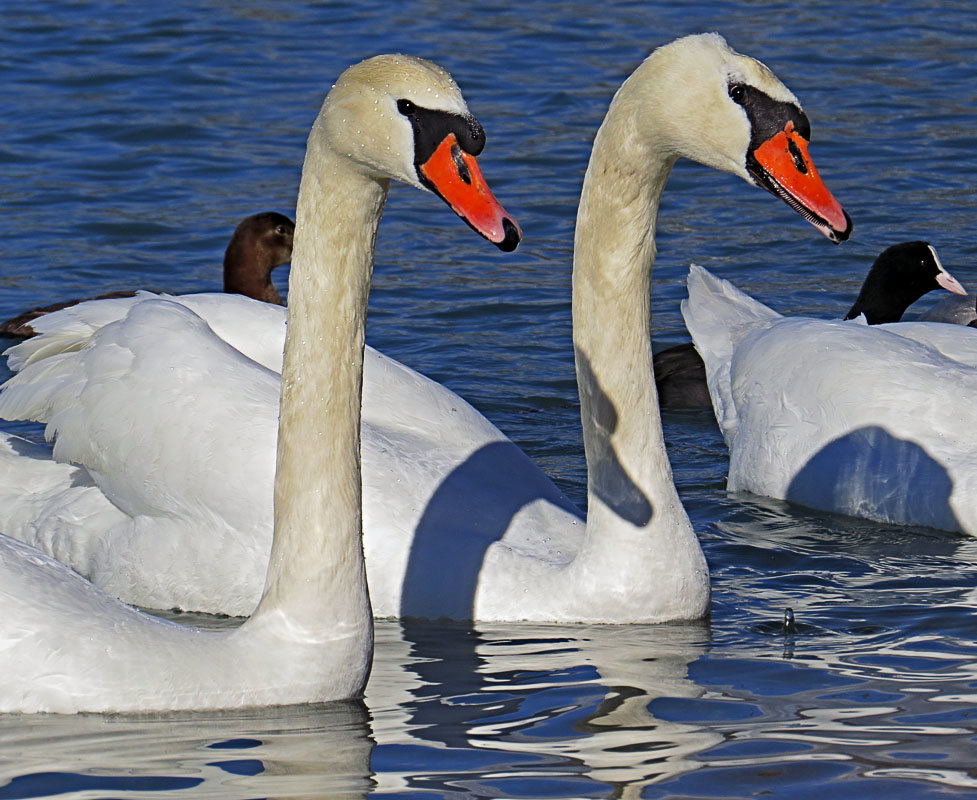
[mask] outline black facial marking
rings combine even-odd
[[[476,157],[485,146],[485,133],[479,122],[471,115],[464,116],[440,110],[425,109],[406,99],[397,101],[398,111],[409,119],[414,130],[415,152],[414,162],[417,167],[426,163],[437,148],[450,133],[454,133],[461,149]]]
[[[810,141],[811,133],[810,123],[806,115],[793,103],[773,100],[770,96],[755,87],[745,84],[732,84],[729,90],[731,98],[745,109],[750,123],[752,133],[750,147],[751,151],[786,127],[788,122],[793,122],[795,131],[805,139]],[[733,92],[741,98],[737,100]]]

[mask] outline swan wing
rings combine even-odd
[[[968,367],[977,367],[977,329],[962,325],[918,321],[894,323],[876,327],[917,342],[930,348],[941,356]]]
[[[214,333],[252,360],[280,373],[284,343],[286,310],[282,307],[258,301],[244,296],[219,293],[204,293],[172,296],[141,291],[130,297],[87,301],[40,317],[31,324],[38,334],[6,350],[9,368],[16,372],[29,364],[63,352],[69,352],[83,347],[99,329],[113,322],[120,320],[135,306],[149,299],[164,299],[187,307],[205,321]]]
[[[681,311],[696,348],[703,360],[715,415],[728,445],[735,439],[738,422],[735,401],[731,389],[730,369],[736,349],[742,340],[753,331],[761,330],[781,319],[780,315],[741,291],[728,281],[717,277],[698,265],[692,264],[687,281],[688,298],[681,303]]]
[[[212,587],[221,587],[213,602],[247,614],[254,605],[254,586],[262,581],[270,543],[271,503],[280,380],[277,374],[255,363],[218,337],[203,319],[184,306],[159,297],[131,304],[124,317],[97,330],[84,345],[26,363],[0,393],[0,415],[46,422],[48,438],[55,438],[53,457],[35,449],[5,454],[8,473],[25,466],[46,476],[47,493],[28,495],[17,509],[21,525],[4,529],[64,559],[71,567],[129,601],[151,607],[198,607]],[[74,531],[45,527],[41,520],[79,491],[77,483],[85,483],[90,514],[79,518]],[[241,437],[248,438],[247,457],[241,457]]]
[[[0,392],[0,416],[41,420],[55,439],[54,456],[43,446],[16,443],[0,449],[0,477],[27,470],[51,487],[46,493],[20,493],[10,483],[11,504],[0,504],[2,529],[53,554],[110,592],[138,605],[248,614],[260,597],[272,528],[272,498],[284,314],[278,307],[224,295],[145,297],[86,304],[44,317],[44,333],[16,347],[21,371]],[[369,347],[365,353],[362,431],[365,548],[376,615],[399,616],[406,602],[420,614],[435,612],[444,595],[417,554],[421,548],[431,564],[442,564],[447,548],[464,561],[479,564],[494,541],[545,558],[570,558],[582,533],[578,512],[553,483],[499,429],[454,392]],[[65,514],[56,528],[47,522],[56,509],[80,503],[83,483],[87,516]],[[457,617],[472,613],[470,591],[458,600]],[[537,536],[540,529],[567,529],[568,538]]]

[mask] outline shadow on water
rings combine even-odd
[[[786,499],[809,507],[901,524],[924,525],[959,532],[962,528],[949,503],[954,483],[945,468],[916,443],[898,438],[879,426],[868,426],[851,432],[830,442],[814,455],[794,477],[788,488]]]

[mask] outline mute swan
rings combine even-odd
[[[810,507],[888,523],[921,525],[977,535],[977,412],[972,401],[977,392],[977,330],[944,324],[907,322],[879,326],[781,316],[700,267],[693,267],[689,277],[689,298],[683,304],[683,316],[705,363],[715,413],[730,451],[728,489],[790,500]]]
[[[244,295],[268,303],[283,304],[280,295],[271,280],[271,273],[276,267],[288,262],[291,256],[294,224],[288,217],[274,212],[262,212],[247,217],[237,226],[226,249],[223,264],[224,293]],[[136,292],[122,290],[90,298],[71,300],[31,309],[0,323],[0,335],[12,337],[29,338],[37,333],[29,323],[41,316],[92,299],[105,299],[135,296]]]
[[[274,505],[274,533],[263,595],[252,616],[238,629],[220,632],[195,629],[151,617],[113,599],[54,560],[15,540],[0,535],[0,711],[136,711],[230,707],[323,701],[360,695],[369,673],[372,653],[372,620],[361,545],[360,398],[364,328],[376,233],[391,178],[438,193],[477,231],[506,251],[514,248],[521,234],[490,193],[473,157],[484,145],[484,134],[449,75],[435,64],[404,56],[380,56],[348,68],[327,96],[309,137],[298,199],[288,330],[285,347]],[[204,329],[205,323],[180,304],[159,300],[135,304],[128,317],[145,317],[146,324]],[[229,348],[214,337],[213,347]]]
[[[844,318],[851,319],[864,314],[869,325],[899,321],[908,307],[926,293],[941,288],[960,296],[966,292],[958,281],[942,266],[934,248],[927,242],[915,241],[889,246],[877,257],[867,275],[855,302]],[[661,406],[690,408],[711,406],[704,365],[691,342],[658,351],[654,357],[654,372]]]
[[[686,37],[656,50],[619,89],[597,135],[580,202],[575,245],[573,291],[574,337],[589,481],[587,523],[541,471],[490,423],[455,394],[367,348],[363,416],[364,542],[374,613],[380,616],[571,622],[649,622],[700,617],[708,613],[709,583],[705,558],[672,483],[660,426],[651,368],[648,301],[658,203],[673,162],[682,155],[726,171],[779,195],[834,240],[847,238],[851,222],[819,178],[807,154],[809,123],[792,94],[761,63],[732,51],[719,35]],[[11,366],[20,370],[0,396],[0,415],[47,420],[58,460],[86,465],[87,470],[47,461],[47,455],[8,439],[0,459],[0,528],[57,556],[110,591],[140,604],[245,613],[257,597],[268,545],[274,387],[256,388],[260,367],[232,368],[174,330],[166,337],[174,352],[160,353],[158,333],[126,323],[91,332],[122,313],[134,301],[104,301],[44,319],[46,335],[11,350]],[[283,325],[280,311],[233,298],[187,296],[176,299],[202,316],[224,340],[270,369],[277,369]],[[116,343],[140,348],[139,365],[115,361]],[[184,431],[190,447],[166,434],[169,425]],[[180,471],[167,469],[172,450],[181,453]]]

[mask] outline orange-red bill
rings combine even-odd
[[[761,177],[761,185],[781,197],[832,240],[836,242],[846,240],[850,234],[852,226],[850,218],[828,189],[819,175],[809,154],[807,140],[794,129],[793,123],[789,122],[785,128],[758,146],[753,152],[753,157],[767,175]]]
[[[449,133],[427,161],[419,166],[419,172],[425,183],[448,203],[452,209],[476,231],[505,251],[513,250],[521,239],[522,233],[517,223],[504,209],[490,190],[474,156],[463,151],[454,133]]]

